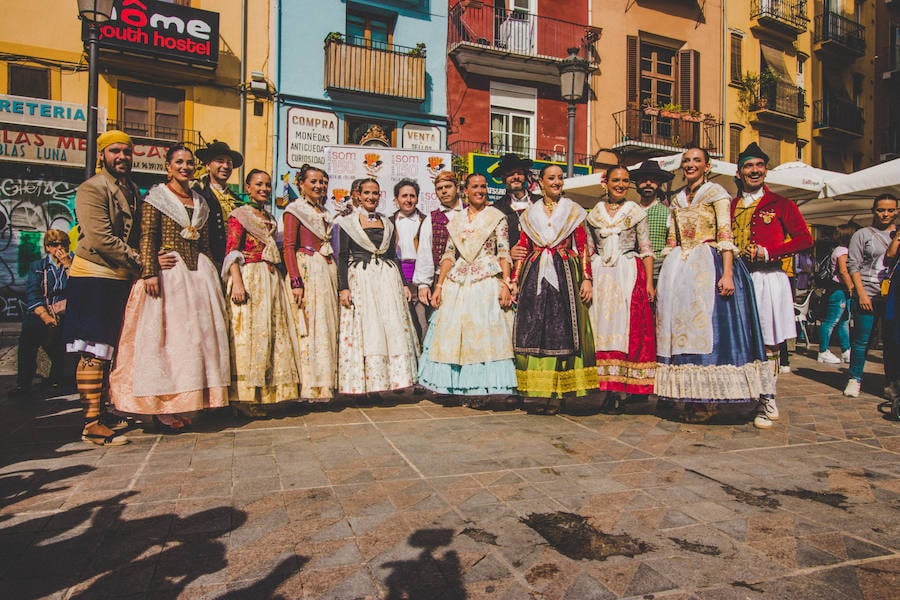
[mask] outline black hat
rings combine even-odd
[[[502,156],[495,169],[496,173],[502,178],[505,178],[510,171],[521,170],[527,171],[531,169],[532,164],[532,160],[525,158],[521,158],[517,155],[513,153],[508,153]]]
[[[746,160],[753,158],[759,158],[763,159],[765,163],[769,163],[769,156],[760,148],[756,142],[752,142],[738,155],[737,165],[739,169]]]
[[[231,149],[227,143],[213,139],[213,142],[209,144],[204,148],[198,149],[195,154],[204,164],[208,164],[212,160],[219,156],[227,156],[232,159],[233,167],[238,168],[242,166],[244,161],[243,156],[238,152]]]
[[[636,169],[630,171],[630,178],[635,181],[651,179],[659,183],[669,182],[674,178],[674,174],[662,169],[657,161],[651,160],[646,160]]]

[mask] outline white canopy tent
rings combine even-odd
[[[801,205],[801,212],[810,224],[819,225],[836,225],[853,221],[862,225],[869,224],[873,199],[879,194],[890,193],[900,197],[900,158],[850,174],[840,174],[827,180],[823,188],[823,193],[826,197]]]

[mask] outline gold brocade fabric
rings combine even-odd
[[[299,349],[292,321],[291,306],[292,300],[278,272],[272,272],[264,261],[242,265],[241,273],[248,296],[247,302],[239,306],[231,301],[232,280],[229,281],[226,297],[232,332],[231,343],[232,377],[230,392],[230,401],[251,402],[266,404],[298,399],[299,395],[299,370],[298,363]]]
[[[300,276],[305,284],[302,314],[293,301],[291,308],[298,336],[300,370],[302,382],[301,398],[310,401],[326,401],[332,399],[337,382],[338,348],[338,312],[337,269],[335,263],[318,253],[310,256],[302,252],[295,253]]]
[[[212,191],[221,206],[222,211],[223,221],[227,222],[231,212],[238,206],[238,202],[236,198],[226,190],[220,190],[217,185],[211,185],[209,187]]]
[[[692,206],[684,207],[674,207],[673,215],[678,234],[678,240],[684,253],[702,244],[709,243],[714,246],[717,235],[716,213],[714,205],[699,203]]]
[[[748,207],[741,207],[739,203],[735,211],[732,227],[733,230],[734,242],[740,252],[744,252],[749,244],[751,231],[750,227],[753,215],[755,210],[758,205],[758,200]]]
[[[196,240],[185,239],[181,234],[183,227],[148,203],[143,204],[141,216],[141,232],[140,249],[142,265],[142,278],[158,275],[158,251],[177,252],[190,271],[196,271],[200,253],[210,256],[209,236],[207,227],[200,227],[200,238]],[[192,215],[192,208],[187,208],[188,214]]]

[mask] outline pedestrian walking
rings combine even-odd
[[[498,209],[487,206],[487,180],[482,174],[470,174],[464,186],[468,206],[463,213],[448,224],[449,237],[440,265],[440,271],[431,301],[436,310],[426,336],[419,364],[419,382],[426,388],[440,394],[466,397],[466,403],[478,407],[484,405],[490,396],[508,396],[515,393],[517,384],[512,343],[512,301],[507,218]]]
[[[380,198],[380,187],[376,179],[367,179],[361,185],[360,206],[364,211],[339,218],[340,236],[340,253],[338,263],[338,283],[340,303],[338,376],[339,390],[346,394],[366,394],[372,402],[379,400],[379,392],[411,388],[416,382],[419,346],[407,303],[412,295],[404,284],[394,244],[394,227],[389,219],[377,211]]]
[[[235,412],[251,418],[266,416],[265,407],[279,402],[298,399],[300,382],[299,347],[294,320],[293,298],[279,270],[281,256],[273,235],[277,228],[277,220],[266,209],[271,200],[272,184],[270,174],[258,169],[251,169],[244,182],[251,203],[232,210],[228,220],[228,231],[222,275],[226,285],[227,308],[230,321],[230,354],[232,369],[229,399]]]
[[[183,145],[174,145],[166,153],[167,183],[156,185],[149,191],[142,205],[140,251],[142,278],[132,288],[128,299],[116,366],[110,377],[110,397],[116,409],[124,413],[151,416],[158,430],[167,433],[179,433],[192,425],[190,413],[210,408],[227,406],[230,378],[228,323],[219,270],[210,257],[207,202],[190,187],[196,167],[193,153]],[[176,265],[170,270],[160,272],[154,259],[160,251],[176,255]]]
[[[519,220],[520,234],[518,245],[525,249],[525,259],[516,261],[512,279],[519,298],[513,333],[518,389],[522,396],[539,399],[538,405],[529,407],[541,414],[557,414],[566,395],[584,396],[599,385],[592,332],[587,307],[593,297],[587,232],[584,225],[587,212],[563,194],[563,171],[558,165],[550,165],[541,170],[540,181],[544,195],[541,201],[531,203],[522,213]]]
[[[327,190],[326,173],[318,168],[304,164],[299,174],[300,196],[287,206],[283,217],[284,229],[284,255],[288,273],[287,277],[295,305],[294,320],[299,348],[301,399],[312,403],[327,402],[332,399],[337,382],[339,320],[338,313],[338,278],[332,243],[333,220],[324,207]]]
[[[607,200],[598,202],[585,220],[592,237],[594,252],[591,257],[591,270],[593,277],[593,299],[589,311],[593,331],[600,390],[610,392],[605,403],[609,409],[624,403],[624,394],[644,396],[653,392],[656,365],[655,320],[651,304],[656,294],[653,282],[653,250],[650,239],[647,210],[625,198],[631,182],[628,170],[623,164],[606,169]]]
[[[761,396],[774,394],[774,374],[767,362],[750,274],[742,262],[733,258],[736,248],[732,237],[730,208],[731,198],[724,188],[705,179],[710,167],[708,151],[695,146],[684,151],[681,164],[687,185],[671,200],[672,220],[667,243],[669,251],[662,268],[657,293],[657,365],[655,391],[661,400],[682,403],[684,420],[701,421],[711,418],[720,404],[758,402]]]

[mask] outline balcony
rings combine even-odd
[[[708,150],[712,156],[721,157],[723,126],[723,122],[707,119],[698,121],[666,116],[662,113],[658,114],[649,114],[642,108],[628,108],[613,114],[616,130],[616,141],[611,148],[619,153],[646,158],[668,155],[682,151],[688,144],[695,143]]]
[[[502,79],[514,78],[518,80],[559,86],[558,62],[568,56],[568,48],[587,48],[599,39],[600,29],[588,26],[531,14],[520,10],[508,10],[474,2],[466,5],[457,4],[449,11],[448,54],[463,73]]]
[[[775,32],[787,34],[794,37],[807,31],[809,20],[805,13],[807,6],[807,0],[751,0],[750,7],[750,18],[755,21],[753,26],[763,28]]]
[[[813,101],[813,119],[814,135],[819,139],[846,140],[861,137],[863,132],[863,121],[862,110],[852,101],[833,98]]]
[[[196,149],[204,145],[205,141],[200,131],[186,129],[163,127],[156,124],[141,122],[107,121],[107,130],[117,129],[128,133],[136,142],[168,147],[178,143],[182,143],[189,148]]]
[[[754,113],[756,119],[760,121],[794,123],[805,119],[805,90],[784,81],[779,80],[759,84],[758,98],[750,105],[749,110]]]
[[[458,140],[447,145],[455,156],[463,157],[470,153],[500,155],[511,152],[521,156],[526,156],[536,160],[567,162],[567,155],[564,146],[558,146],[554,149],[521,147],[494,146],[489,142],[480,142],[468,140]],[[591,155],[582,153],[574,153],[574,164],[590,164]]]
[[[366,46],[363,40],[349,39],[344,36],[334,36],[325,41],[325,88],[332,91],[396,98],[418,102],[424,101],[426,96],[425,53],[423,48],[409,48],[395,45],[381,44]]]
[[[865,53],[866,45],[864,34],[864,28],[860,23],[834,12],[826,12],[815,17],[814,38],[814,51],[822,58],[832,58],[840,61],[851,62]]]

